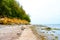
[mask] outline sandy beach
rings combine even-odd
[[[40,35],[37,32],[36,30],[34,30],[34,28],[31,28],[30,26],[24,25],[24,26],[18,26],[19,25],[9,26],[9,27],[8,26],[7,27],[0,28],[0,40],[48,40],[48,37],[47,36],[50,36],[46,34],[43,33],[40,33]],[[49,40],[52,40],[52,39],[49,39]],[[47,36],[46,35],[47,35]]]

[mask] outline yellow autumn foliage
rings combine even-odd
[[[28,21],[15,18],[10,19],[12,18],[3,17],[5,18],[0,18],[0,24],[29,24],[29,22]]]

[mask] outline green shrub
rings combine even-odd
[[[29,15],[27,15],[22,6],[19,5],[16,1],[17,0],[0,0],[0,17],[4,17],[15,18],[19,18],[24,20],[28,20],[26,21],[30,22],[30,18]]]

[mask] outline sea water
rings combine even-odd
[[[48,30],[48,34],[52,34],[58,37],[58,39],[56,40],[60,40],[60,30],[50,30],[49,32]],[[45,25],[45,26],[53,28],[59,28],[60,29],[60,24],[49,24]],[[47,31],[46,30],[42,30],[37,28],[38,32],[42,32],[46,33]],[[54,38],[54,40],[55,40],[55,39]]]
[[[49,24],[46,26],[53,28],[59,28],[60,29],[60,24]],[[56,32],[54,34],[58,36],[58,40],[60,40],[60,30],[54,30],[52,30]]]
[[[45,24],[49,27],[56,28],[60,28],[60,24]]]

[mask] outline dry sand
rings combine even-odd
[[[4,28],[0,28],[0,40],[14,40],[18,38],[20,36],[16,34],[18,33],[21,33],[23,31],[19,28],[21,27],[6,27]]]
[[[9,27],[1,28],[0,31],[0,40],[42,40],[41,38],[39,39],[37,37],[33,32],[34,31],[30,30],[32,29],[26,26],[21,27],[23,26],[19,27],[21,26],[18,27],[16,26],[14,27]],[[23,28],[23,29],[22,30],[22,28]]]
[[[37,40],[37,38],[33,33],[31,30],[32,29],[24,29],[24,30],[19,38],[19,39],[16,40]]]

